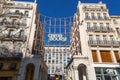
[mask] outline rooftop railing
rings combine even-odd
[[[13,4],[11,5],[4,5],[5,8],[10,8],[23,9],[32,9],[33,7],[33,6],[29,4],[30,5],[20,4]]]

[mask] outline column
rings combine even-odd
[[[100,51],[101,50],[97,49],[97,54],[98,60],[101,64],[102,62]]]
[[[75,66],[74,69],[74,80],[79,80],[79,78],[77,66]]]
[[[110,53],[111,51],[111,56],[114,63],[117,63],[114,53],[113,49],[111,49]]]
[[[75,80],[79,80],[78,71],[79,70],[75,70]]]

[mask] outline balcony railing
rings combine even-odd
[[[21,36],[9,35],[2,35],[1,37],[0,35],[0,40],[5,41],[20,41],[25,42],[27,40],[27,36],[25,35]]]
[[[16,9],[14,8],[19,9],[32,9],[34,7],[32,5],[28,5],[18,4],[14,4],[10,5],[4,5],[5,8],[13,8]]]
[[[22,51],[18,52],[15,52],[14,48],[13,50],[8,49],[4,47],[1,47],[0,50],[0,58],[22,58],[23,54],[22,55]]]
[[[94,32],[113,32],[115,31],[111,28],[107,27],[101,27],[95,26],[97,27],[87,27],[87,31],[89,32],[93,31]]]
[[[2,26],[5,26],[7,28],[19,28],[21,26],[27,26],[27,24],[25,23],[15,22],[11,22],[5,21],[7,22],[0,22],[1,27]]]
[[[88,44],[91,46],[110,46],[119,47],[120,46],[120,42],[118,41],[113,41],[103,40],[105,41],[101,40],[88,40]]]
[[[9,13],[5,13],[4,16],[7,16],[11,18],[22,18],[24,16],[22,12],[7,12]]]
[[[86,16],[85,19],[86,20],[91,20],[90,16]]]
[[[110,20],[109,17],[100,17],[102,16],[98,17],[94,17],[96,16],[91,17],[89,16],[90,17],[85,17],[85,20]]]

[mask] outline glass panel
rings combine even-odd
[[[101,75],[97,75],[96,78],[97,76],[96,80],[103,80]]]
[[[111,75],[104,75],[105,80],[112,80],[110,76]]]
[[[96,74],[101,74],[101,68],[95,68]]]
[[[112,80],[119,80],[119,79],[115,74],[113,77],[112,75]]]

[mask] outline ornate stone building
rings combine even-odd
[[[44,32],[39,18],[40,16],[38,11],[36,2],[24,2],[18,1],[4,0],[0,0],[0,80],[44,80],[42,79],[47,80],[47,67],[45,63],[44,62],[44,37]]]
[[[81,3],[80,1],[78,2],[77,11],[74,16],[74,24],[72,28],[71,37],[71,44],[70,48],[72,56],[72,58],[70,62],[67,66],[67,75],[68,80],[120,80],[120,64],[119,66],[120,58],[120,17],[118,16],[110,16],[107,8],[105,4],[101,2],[97,3]]]

